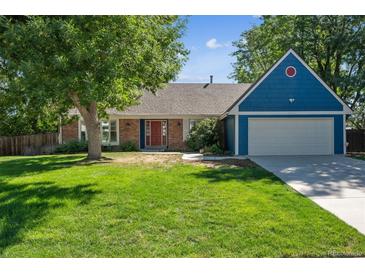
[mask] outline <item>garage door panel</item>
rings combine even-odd
[[[326,155],[333,154],[333,119],[331,118],[308,119],[300,118],[249,118],[248,127],[248,149],[249,155]]]

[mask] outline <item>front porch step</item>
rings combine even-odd
[[[218,161],[230,159],[231,159],[241,160],[249,158],[246,156],[240,156],[236,155],[230,156],[227,155],[223,156],[205,155],[198,153],[184,153],[182,157],[183,160],[192,161]]]
[[[165,152],[166,150],[167,149],[163,147],[161,148],[149,148],[141,149],[142,152]]]

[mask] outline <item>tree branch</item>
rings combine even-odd
[[[69,96],[76,107],[79,111],[82,117],[86,120],[91,120],[91,116],[92,117],[90,113],[85,107],[81,105],[79,97],[77,93],[73,91],[70,91],[69,94]]]
[[[356,95],[350,107],[353,108],[357,102],[360,98],[361,94],[362,93],[358,91],[357,90]]]

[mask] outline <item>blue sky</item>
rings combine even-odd
[[[231,83],[234,81],[227,76],[233,71],[231,63],[235,60],[230,55],[234,50],[232,42],[238,40],[241,33],[255,25],[259,25],[261,20],[256,16],[190,16],[188,19],[187,29],[182,39],[187,49],[190,50],[189,60],[185,65],[176,82],[187,82],[191,83],[200,82],[209,82],[209,75],[214,75],[214,83]]]

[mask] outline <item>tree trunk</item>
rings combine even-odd
[[[88,137],[88,159],[93,160],[97,160],[101,158],[101,138],[100,125],[98,120],[96,119],[92,121],[86,121],[84,117],[83,116],[84,119]]]
[[[88,159],[93,160],[97,160],[101,158],[101,137],[100,124],[98,118],[96,105],[95,101],[91,102],[87,108],[81,104],[77,93],[73,92],[70,92],[70,97],[76,107],[79,111],[84,121],[86,128],[88,139]]]

